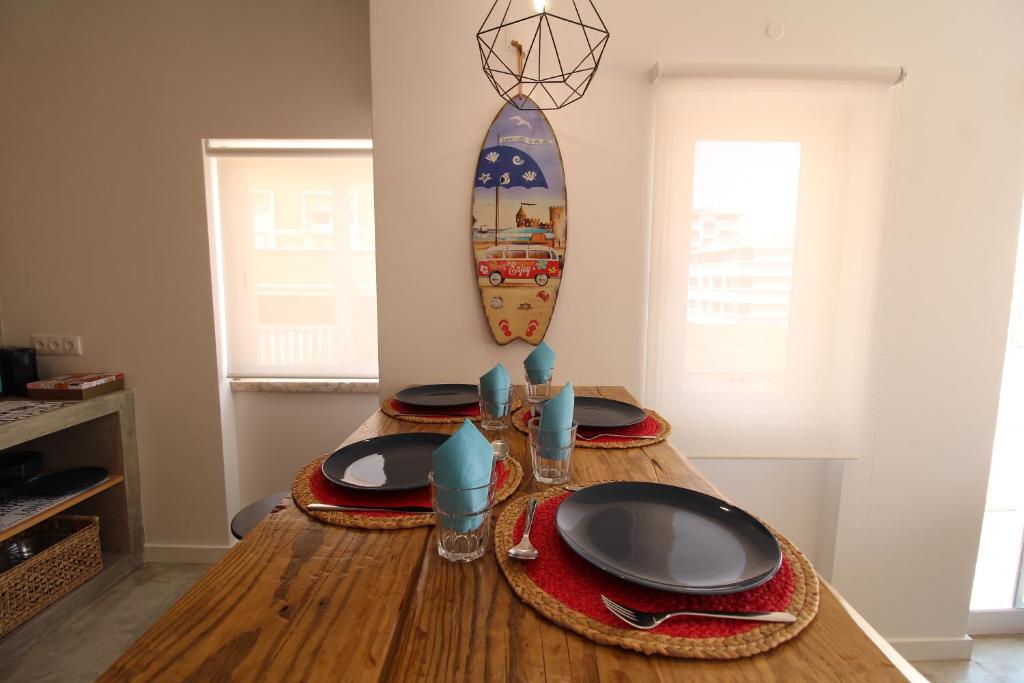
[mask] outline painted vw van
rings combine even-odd
[[[532,281],[541,286],[545,286],[552,277],[560,277],[562,264],[558,255],[552,248],[541,245],[525,245],[509,245],[487,249],[478,261],[478,276],[487,278],[492,286],[499,286],[508,280],[510,285],[515,281]]]

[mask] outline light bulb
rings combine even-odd
[[[541,13],[545,12],[546,8],[546,0],[533,0],[533,5],[536,12]]]

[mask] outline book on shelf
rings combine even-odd
[[[82,400],[124,389],[124,374],[120,372],[102,372],[98,373],[71,373],[29,383],[27,388],[30,398],[47,399]]]

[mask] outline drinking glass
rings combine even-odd
[[[529,420],[529,441],[534,477],[541,484],[563,484],[569,481],[570,474],[571,458],[575,443],[577,424],[573,423],[569,429],[560,430],[540,428],[540,417]]]
[[[539,418],[542,416],[544,407],[548,400],[543,400],[532,404],[531,407],[531,418]]]
[[[437,549],[440,556],[452,562],[468,562],[478,559],[486,553],[490,535],[490,518],[494,503],[494,498],[497,481],[497,470],[493,469],[490,483],[483,486],[468,488],[455,488],[439,485],[434,480],[434,472],[430,473],[432,507],[436,516]]]
[[[548,370],[542,381],[536,382],[532,381],[529,373],[526,374],[525,381],[525,387],[526,399],[530,404],[534,404],[545,401],[551,397],[551,390],[553,374],[553,368]]]
[[[513,397],[513,391],[511,387],[506,390],[488,390],[479,386],[481,426],[484,430],[500,432],[509,427],[511,408]]]
[[[495,464],[506,459],[508,457],[510,450],[509,444],[501,439],[497,439],[491,442],[493,460]]]

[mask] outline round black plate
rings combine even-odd
[[[587,487],[569,496],[558,508],[557,527],[560,535],[570,548],[590,563],[629,582],[670,592],[700,594],[725,594],[747,590],[768,581],[780,569],[782,557],[778,542],[760,522],[747,513],[717,498],[685,488],[646,482],[615,482]]]
[[[33,495],[57,495],[69,493],[90,487],[102,481],[108,474],[106,469],[99,467],[85,467],[54,472],[43,475],[31,482]]]
[[[331,454],[322,464],[322,471],[326,478],[337,485],[352,489],[389,491],[406,490],[424,487],[429,484],[428,477],[433,465],[433,451],[448,439],[450,435],[429,432],[388,435],[369,439],[348,445]]]
[[[478,386],[470,384],[434,384],[407,388],[397,393],[394,398],[406,404],[418,407],[456,407],[474,404],[479,402]]]
[[[26,482],[21,479],[12,479],[6,478],[4,479],[0,479],[0,503],[5,502],[16,495],[25,488]]]
[[[34,476],[42,468],[42,453],[35,451],[20,451],[0,454],[0,479],[22,480]]]
[[[647,417],[646,412],[642,409],[627,403],[609,399],[594,397],[575,397],[574,420],[579,427],[608,429],[623,427],[639,423]]]

